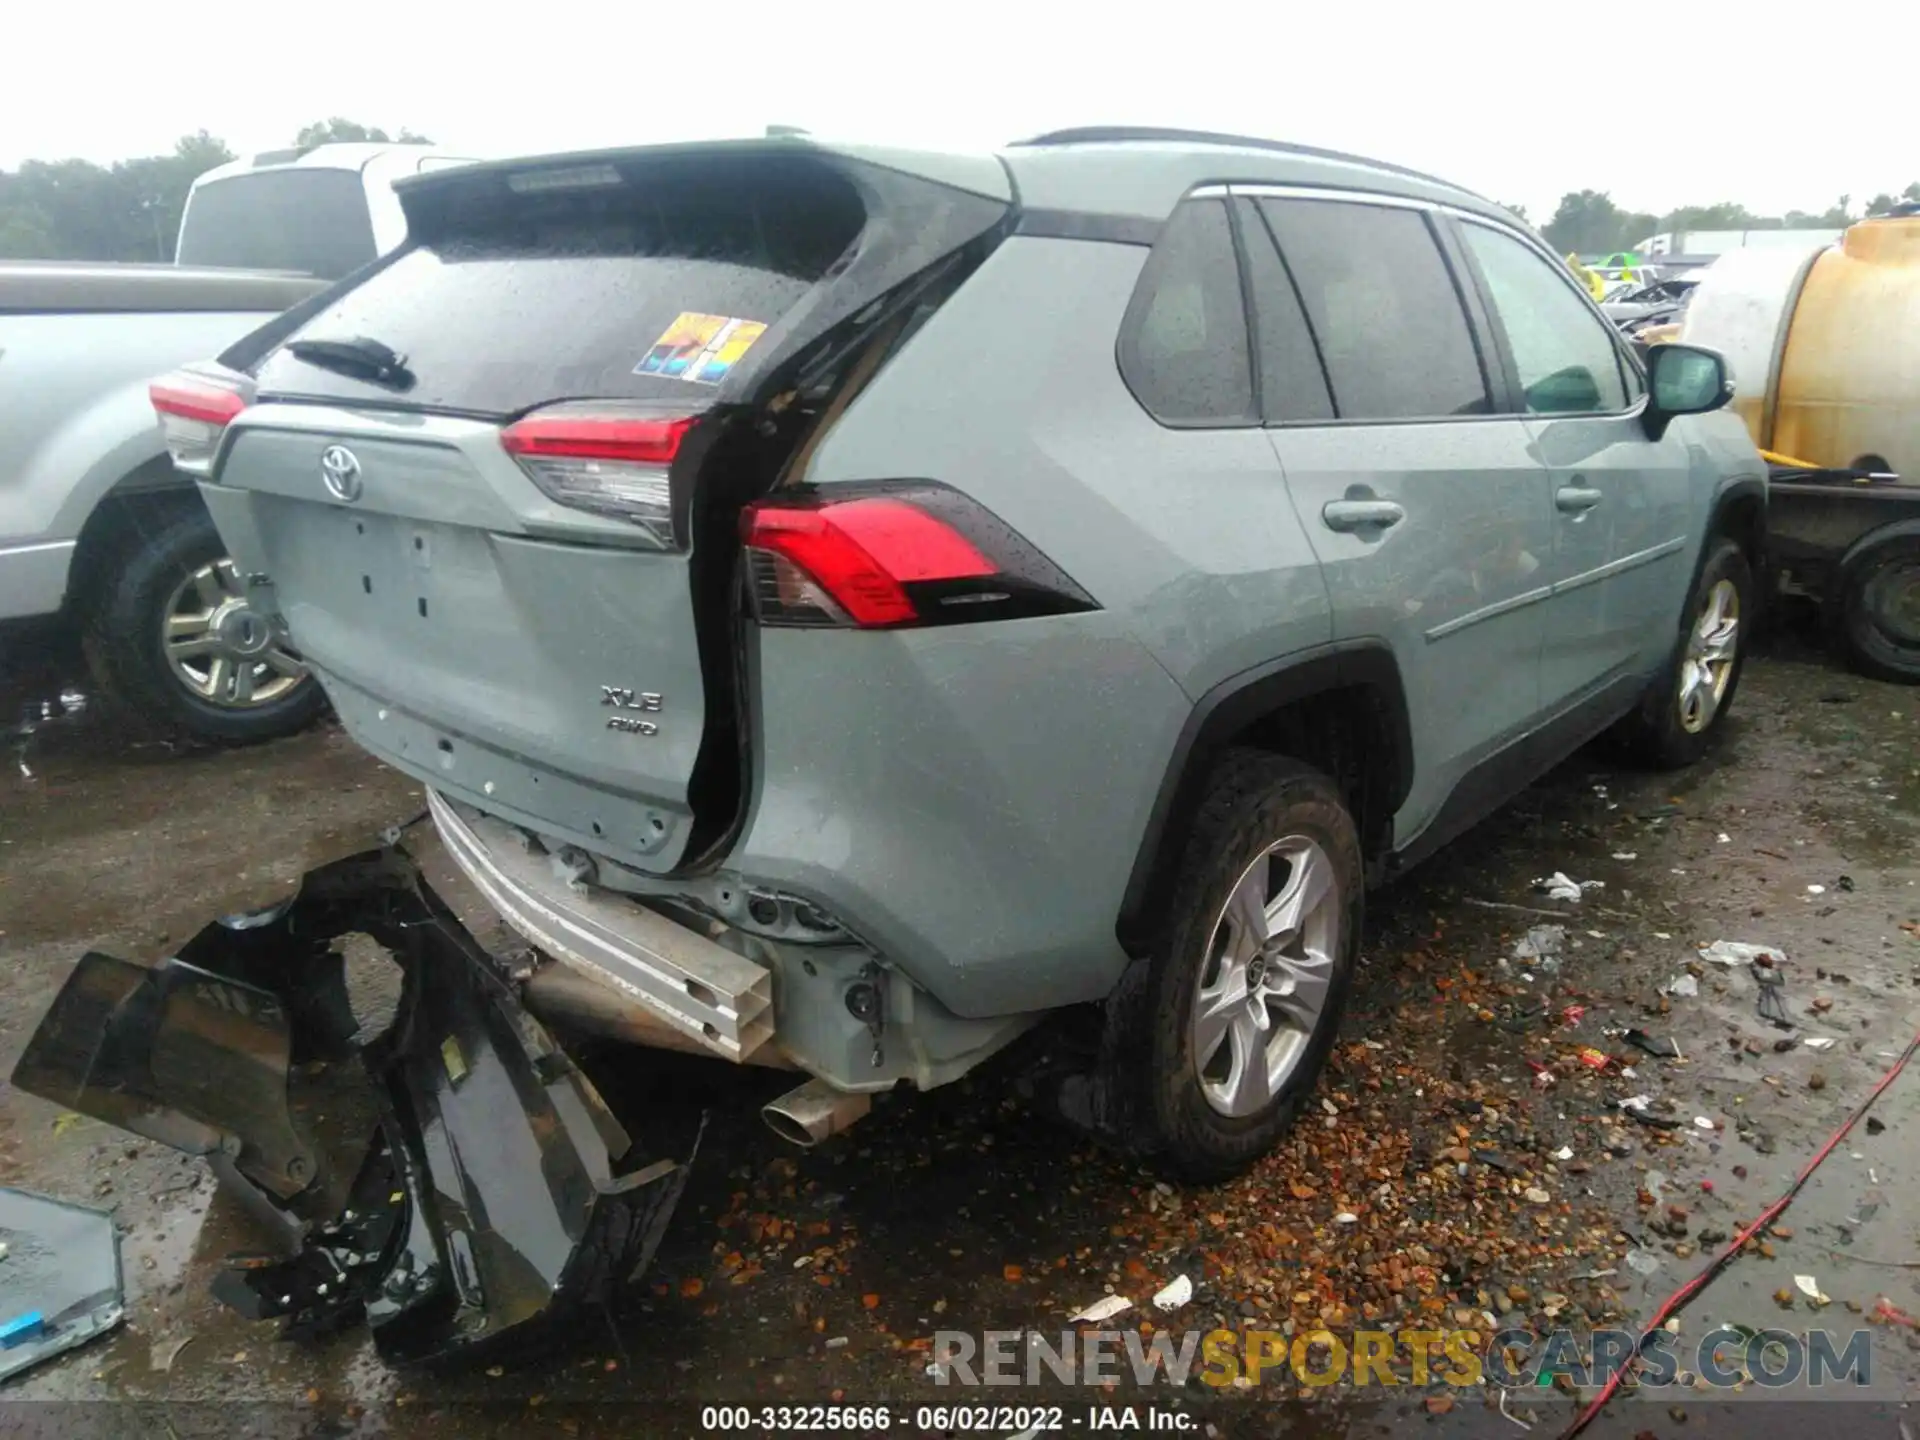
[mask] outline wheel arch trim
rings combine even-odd
[[[1739,540],[1745,540],[1731,522],[1735,511],[1752,505],[1756,516],[1755,533],[1752,537],[1756,552],[1749,556],[1749,562],[1757,569],[1766,562],[1767,512],[1767,484],[1763,479],[1743,476],[1715,494],[1707,529],[1700,550],[1702,564],[1712,538],[1722,535]]]
[[[1137,958],[1147,953],[1153,922],[1173,884],[1179,839],[1203,800],[1206,781],[1220,755],[1251,726],[1305,700],[1343,690],[1364,689],[1377,696],[1392,754],[1392,784],[1370,798],[1369,815],[1357,817],[1369,860],[1391,843],[1392,821],[1410,790],[1414,768],[1412,730],[1399,666],[1385,640],[1370,637],[1316,647],[1236,674],[1209,689],[1194,705],[1175,742],[1158,787],[1124,893],[1115,931],[1125,951]]]

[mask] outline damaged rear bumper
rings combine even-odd
[[[750,1059],[774,1035],[773,984],[769,969],[645,908],[565,884],[549,861],[516,843],[513,828],[475,812],[464,812],[429,788],[429,812],[450,855],[503,919],[539,950],[600,977],[655,1016],[720,1057],[738,1062]]]
[[[591,1082],[520,1002],[515,980],[468,935],[402,850],[390,847],[310,871],[293,901],[260,914],[219,920],[154,968],[91,953],[82,958],[25,1050],[12,1079],[22,1090],[205,1158],[289,1243],[292,1254],[242,1259],[215,1284],[220,1297],[257,1318],[283,1317],[291,1335],[316,1335],[366,1320],[384,1357],[408,1362],[476,1362],[508,1346],[518,1356],[647,1267],[685,1183],[686,1162],[648,1152],[618,1124]],[[378,1098],[378,1126],[337,1210],[321,1201],[342,1191],[287,1099],[290,1067],[358,1054]],[[404,975],[397,1011],[378,1037],[357,1037],[338,940],[363,932],[391,953]]]

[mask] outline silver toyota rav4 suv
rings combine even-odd
[[[1643,367],[1546,246],[1503,211],[1449,184],[1387,165],[1291,145],[1177,132],[1083,129],[966,157],[779,139],[631,149],[465,167],[405,183],[409,243],[209,364],[168,378],[161,419],[265,611],[279,615],[357,742],[425,783],[445,848],[525,941],[641,1041],[796,1068],[807,1082],[773,1117],[802,1140],[845,1125],[880,1090],[948,1083],[1063,1006],[1103,1015],[1099,1057],[1075,1091],[1085,1115],[1189,1177],[1230,1175],[1271,1146],[1322,1068],[1353,980],[1366,887],[1443,844],[1603,730],[1660,766],[1700,756],[1731,705],[1758,596],[1766,492],[1718,355],[1667,344]]]

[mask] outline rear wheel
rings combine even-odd
[[[1850,559],[1839,585],[1836,600],[1839,637],[1851,664],[1860,672],[1876,678],[1906,684],[1920,683],[1920,536],[1901,533],[1867,545]]]
[[[1637,709],[1619,724],[1618,737],[1631,758],[1658,768],[1681,768],[1697,761],[1713,741],[1733,701],[1742,671],[1756,602],[1752,569],[1737,543],[1723,537],[1712,541],[1683,617],[1681,631],[1671,657]]]
[[[110,707],[147,730],[229,744],[252,743],[293,733],[311,723],[325,707],[320,688],[266,617],[250,606],[244,584],[209,516],[198,507],[172,516],[151,533],[130,537],[117,561],[105,568],[83,616],[83,643],[92,673]]]
[[[1242,1171],[1278,1141],[1314,1084],[1333,1043],[1351,981],[1362,913],[1363,868],[1357,831],[1339,789],[1322,773],[1292,760],[1247,751],[1232,757],[1218,772],[1186,843],[1181,872],[1136,1012],[1129,1059],[1150,1089],[1141,1108],[1153,1147],[1173,1171],[1193,1180],[1214,1182]]]

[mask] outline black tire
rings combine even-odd
[[[1920,534],[1895,534],[1866,544],[1849,557],[1836,587],[1834,614],[1836,634],[1853,668],[1869,677],[1901,684],[1920,684]]]
[[[1143,979],[1113,1021],[1123,1028],[1114,1048],[1122,1074],[1132,1074],[1143,1088],[1131,1108],[1146,1135],[1135,1136],[1163,1167],[1181,1178],[1202,1183],[1223,1181],[1245,1170],[1279,1141],[1312,1088],[1334,1043],[1353,973],[1363,912],[1364,867],[1357,829],[1338,786],[1320,772],[1297,761],[1260,752],[1232,752],[1219,767],[1184,843],[1179,874]],[[1208,973],[1223,909],[1237,882],[1269,847],[1289,836],[1306,837],[1330,860],[1340,938],[1331,950],[1329,984],[1320,1017],[1284,1081],[1262,1108],[1243,1116],[1225,1115],[1206,1096],[1191,1026],[1199,987]]]
[[[1694,764],[1715,741],[1732,706],[1743,670],[1758,606],[1758,594],[1749,560],[1736,542],[1723,536],[1709,540],[1707,553],[1682,615],[1673,651],[1637,707],[1616,728],[1614,739],[1627,759],[1657,769],[1679,769]],[[1683,707],[1682,679],[1695,629],[1716,588],[1723,582],[1730,583],[1738,598],[1733,658],[1720,699],[1705,723],[1691,729]]]
[[[324,693],[310,675],[276,698],[247,709],[224,707],[196,695],[173,673],[164,649],[165,608],[177,587],[194,571],[226,556],[226,550],[210,517],[199,505],[169,515],[147,533],[130,532],[98,572],[98,579],[83,600],[80,617],[82,645],[93,678],[107,709],[147,734],[197,739],[223,745],[251,744],[290,735],[310,725],[325,709]]]

